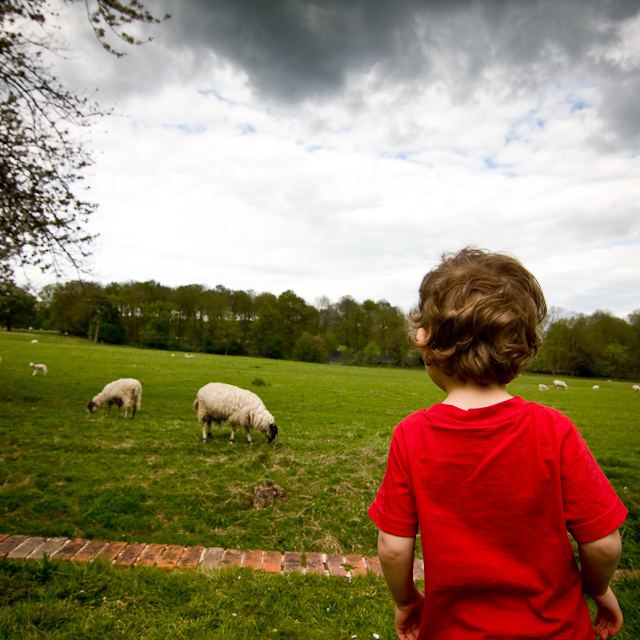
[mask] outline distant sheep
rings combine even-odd
[[[36,339],[34,339],[30,341],[32,342],[30,343],[34,344],[38,343],[38,340]]]
[[[599,385],[595,385],[591,388],[594,390],[596,390],[600,389],[600,386]]]
[[[544,384],[539,384],[538,387],[539,390],[542,391],[548,391],[548,386]]]
[[[230,444],[234,443],[235,430],[239,426],[245,427],[248,443],[251,444],[250,427],[264,433],[269,442],[277,442],[278,436],[278,428],[275,423],[274,417],[267,410],[261,399],[253,392],[231,385],[223,383],[209,383],[199,390],[193,407],[198,413],[198,421],[202,423],[202,438],[204,443],[211,434],[211,423],[215,422],[218,426],[224,421],[230,422],[231,428]]]
[[[124,419],[127,419],[129,409],[133,409],[131,419],[135,417],[136,410],[141,408],[141,385],[138,380],[129,378],[123,378],[107,384],[99,394],[95,396],[88,404],[86,409],[87,413],[94,413],[99,407],[106,407],[108,415],[112,404],[118,405],[118,416],[120,413],[120,407],[124,405],[125,409]]]
[[[46,365],[42,364],[35,364],[32,362],[28,365],[33,368],[33,374],[31,375],[35,376],[40,370],[45,376],[47,373],[47,369]]]
[[[185,353],[184,356],[185,354],[185,358],[192,358],[195,356],[188,354]]]
[[[632,388],[633,391],[640,391],[640,385],[633,385]]]
[[[567,384],[563,381],[559,380],[554,380],[553,383],[555,388],[557,388],[568,389],[568,388]]]

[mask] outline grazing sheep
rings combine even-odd
[[[185,353],[184,356],[185,354],[185,358],[192,358],[195,356],[188,354]]]
[[[28,365],[33,368],[33,374],[31,375],[35,376],[39,370],[40,371],[45,375],[47,374],[47,369],[46,365],[42,364],[35,364],[32,362]]]
[[[568,388],[567,384],[563,381],[559,380],[554,380],[553,383],[555,388],[559,388],[568,389]]]
[[[141,385],[139,381],[131,378],[123,378],[107,384],[99,394],[95,396],[88,404],[86,409],[87,413],[94,413],[98,407],[106,407],[108,415],[112,404],[118,405],[118,416],[120,413],[120,407],[124,405],[125,409],[124,419],[127,419],[129,409],[133,409],[131,419],[135,417],[136,410],[141,408]]]
[[[209,383],[199,390],[193,407],[198,413],[198,419],[202,424],[202,438],[204,443],[211,434],[211,422],[216,422],[219,426],[224,420],[230,423],[232,429],[230,439],[230,444],[234,443],[235,430],[239,426],[244,426],[246,430],[248,443],[251,445],[250,428],[254,428],[264,433],[269,442],[277,442],[278,436],[278,428],[275,424],[274,417],[267,410],[261,399],[253,392],[231,385],[223,383]]]
[[[600,389],[599,385],[595,385],[591,388],[594,390],[596,390]]]
[[[34,339],[30,341],[32,342],[30,343],[34,344],[38,343],[38,340],[36,339]]]
[[[633,391],[640,391],[640,385],[633,385],[632,388]]]
[[[548,391],[548,386],[544,384],[539,384],[538,387],[539,390],[542,391]]]

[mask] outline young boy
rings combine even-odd
[[[537,280],[513,257],[468,248],[444,259],[421,282],[419,310],[409,318],[416,332],[412,344],[420,349],[431,380],[447,394],[444,401],[406,417],[394,431],[384,481],[368,512],[380,529],[378,549],[383,572],[396,604],[395,621],[398,638],[445,640],[590,640],[614,636],[622,627],[622,612],[608,584],[620,559],[621,545],[618,528],[628,514],[571,421],[558,411],[509,395],[505,387],[534,356],[541,342],[535,328],[546,315],[546,302]],[[425,594],[418,592],[412,578],[415,539],[420,529],[425,571]],[[598,605],[593,628],[584,594],[589,594]],[[567,532],[577,541],[582,569],[578,567]]]

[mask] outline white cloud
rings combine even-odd
[[[392,56],[366,68],[345,64],[341,85],[328,92],[307,91],[294,100],[270,99],[263,82],[257,93],[253,67],[240,67],[231,54],[178,43],[170,21],[156,28],[156,40],[117,62],[98,52],[63,64],[60,72],[80,83],[94,81],[107,96],[116,98],[122,115],[101,121],[91,140],[97,154],[90,181],[90,198],[101,205],[91,228],[101,234],[93,267],[101,282],[153,279],[171,286],[194,283],[277,293],[291,289],[312,303],[318,296],[384,299],[407,310],[415,302],[420,279],[443,252],[471,244],[517,255],[539,277],[551,305],[588,313],[604,308],[623,316],[640,306],[640,215],[640,157],[625,145],[616,146],[617,133],[601,107],[611,89],[594,70],[593,59],[627,72],[638,69],[640,54],[638,18],[623,23],[620,37],[578,44],[578,33],[574,49],[591,53],[573,63],[569,51],[539,57],[519,69],[516,61],[533,57],[533,42],[518,43],[518,14],[514,8],[500,33],[512,58],[501,59],[496,50],[476,69],[469,68],[474,53],[440,41],[441,52],[424,64],[391,75]],[[479,19],[461,6],[449,25],[446,14],[437,19],[458,35]],[[536,33],[544,32],[544,5],[536,5]],[[473,41],[479,46],[490,30]]]

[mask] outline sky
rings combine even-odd
[[[86,141],[96,160],[87,175],[88,199],[99,204],[89,228],[98,235],[89,278],[103,283],[153,280],[172,287],[191,284],[275,293],[291,290],[313,305],[319,297],[384,300],[407,311],[416,304],[421,277],[446,253],[470,245],[516,256],[540,280],[549,306],[589,314],[602,309],[624,318],[640,304],[640,0],[315,0],[156,0],[144,3],[155,15],[172,14],[171,19],[137,32],[154,38],[118,59],[102,51],[87,22],[84,3],[60,4],[58,34],[69,54],[50,59],[55,73],[68,85],[114,109],[114,115],[97,121]]]

